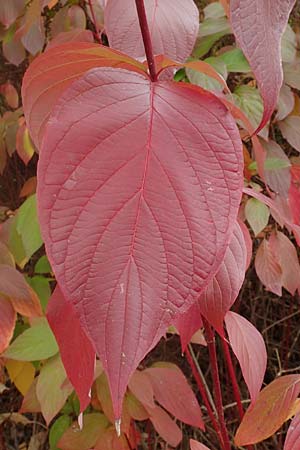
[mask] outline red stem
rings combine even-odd
[[[154,82],[158,80],[157,72],[156,67],[153,51],[152,43],[149,28],[144,4],[144,0],[135,0],[137,12],[143,40],[145,51],[149,69],[150,76],[152,81]]]
[[[221,431],[224,445],[224,450],[231,450],[231,447],[227,430],[225,422],[224,414],[220,380],[218,367],[217,360],[217,356],[215,344],[215,335],[214,331],[210,325],[204,317],[202,317],[209,353],[211,370],[214,388],[216,408],[217,410],[219,421]]]
[[[240,392],[236,376],[236,373],[233,364],[230,352],[229,346],[227,341],[224,337],[222,340],[222,344],[226,362],[228,371],[232,386],[233,390],[233,394],[236,402],[237,403],[237,407],[240,420],[241,421],[244,415],[244,409],[241,400]],[[246,447],[249,450],[254,450],[254,446],[250,445]]]
[[[101,43],[102,45],[102,41],[101,36],[98,29],[96,18],[92,2],[92,0],[88,0],[89,6],[91,13],[92,18],[95,30],[95,35],[96,39],[100,45]]]
[[[233,394],[236,402],[237,403],[237,407],[240,420],[242,420],[244,414],[244,410],[241,402],[241,398],[239,388],[237,381],[235,372],[232,361],[228,344],[225,338],[222,339],[222,344],[226,362],[229,375],[233,390]]]
[[[223,447],[223,440],[220,428],[218,424],[211,406],[202,380],[199,374],[191,354],[188,348],[186,348],[185,352],[186,358],[191,368],[193,376],[196,382],[201,396],[203,401],[206,408],[212,424],[216,432],[219,437],[220,442]]]

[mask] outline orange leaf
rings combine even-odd
[[[10,301],[4,297],[0,296],[0,331],[1,329],[0,336],[0,353],[2,353],[8,346],[13,335],[14,327],[15,326],[16,314],[12,305]]]
[[[289,418],[295,402],[300,392],[300,375],[286,375],[275,380],[262,390],[255,404],[249,407],[237,431],[235,438],[235,445],[240,446],[255,444],[273,435],[282,425]]]

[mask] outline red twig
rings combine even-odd
[[[222,397],[220,381],[215,343],[215,334],[212,328],[205,318],[202,317],[203,321],[209,353],[211,370],[214,388],[215,400],[219,421],[221,431],[224,445],[224,450],[231,450],[231,447],[229,439],[228,433],[225,422],[224,414]]]
[[[158,77],[157,78],[157,73],[154,56],[151,38],[148,24],[146,14],[144,3],[144,0],[135,0],[137,12],[143,40],[145,51],[149,69],[150,76],[152,81],[157,81]]]
[[[213,411],[208,398],[205,387],[201,378],[198,372],[198,371],[191,354],[188,348],[185,351],[186,358],[191,368],[193,376],[196,382],[201,396],[203,401],[206,408],[212,424],[216,432],[219,437],[220,443],[223,444],[223,440],[220,428]]]
[[[226,362],[227,367],[233,390],[233,394],[236,402],[237,404],[237,408],[240,420],[241,421],[244,415],[244,409],[241,400],[240,392],[236,376],[235,370],[233,365],[229,347],[227,340],[224,337],[222,340],[222,344]],[[254,450],[254,446],[250,445],[246,447],[249,450]]]
[[[101,33],[100,35],[98,27],[94,10],[92,2],[92,0],[88,0],[89,7],[90,9],[93,22],[95,30],[95,36],[99,44],[102,44]]]

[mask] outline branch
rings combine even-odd
[[[145,51],[149,69],[150,76],[152,81],[154,82],[158,80],[152,44],[149,28],[147,20],[145,8],[144,4],[144,0],[135,0],[137,12],[143,40]]]

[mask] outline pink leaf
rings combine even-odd
[[[169,444],[173,447],[177,447],[177,445],[181,442],[182,438],[182,433],[180,429],[177,425],[175,421],[161,408],[156,405],[154,409],[146,408],[150,415],[150,419],[154,427],[160,436]]]
[[[91,344],[83,330],[73,306],[69,301],[66,301],[58,286],[57,286],[49,302],[47,310],[47,318],[58,343],[62,359],[67,375],[76,391],[80,400],[81,412],[85,409],[90,402],[89,392],[93,382],[95,362],[95,352]]]
[[[283,450],[300,450],[300,414],[297,414],[293,419],[290,425],[287,433],[285,442]]]
[[[244,237],[246,248],[247,257],[246,258],[246,271],[249,267],[251,262],[253,251],[253,244],[251,236],[247,227],[243,222],[239,220],[238,222]]]
[[[243,317],[229,310],[225,317],[225,321],[230,343],[233,351],[235,354],[240,364],[244,379],[249,390],[252,402],[255,402],[261,388],[266,368],[267,360],[267,354],[264,341],[258,330],[247,320]]]
[[[139,401],[144,405],[146,405],[152,408],[155,406],[154,399],[154,395],[153,388],[151,382],[145,372],[143,371],[136,370],[130,379],[128,386],[130,390]]]
[[[0,296],[0,331],[1,329],[0,336],[0,354],[7,348],[13,335],[15,324],[16,317],[16,313],[10,301],[4,297]]]
[[[185,377],[178,367],[155,367],[147,369],[143,372],[150,378],[153,387],[155,399],[162,406],[175,417],[185,423],[198,428],[204,429],[200,407],[194,394]]]
[[[202,315],[208,320],[221,335],[223,334],[223,322],[225,315],[235,301],[245,278],[246,264],[246,249],[244,237],[238,222],[236,222],[232,237],[219,270],[213,279],[198,300]]]
[[[24,0],[10,0],[8,1],[1,1],[0,4],[0,22],[7,28],[14,23],[17,18],[22,12],[25,6],[25,4]]]
[[[289,191],[289,202],[293,218],[295,224],[300,225],[300,168],[297,166],[295,166],[291,168],[291,178],[292,176],[291,185]]]
[[[74,30],[69,31],[60,33],[51,40],[47,47],[47,51],[59,45],[68,43],[73,42],[86,42],[93,43],[94,41],[93,35],[91,31],[89,30],[74,29]]]
[[[282,274],[282,270],[277,259],[275,254],[270,245],[269,240],[268,242],[265,238],[261,243],[257,251],[255,259],[255,267],[257,275],[268,291],[270,291],[277,295],[282,296],[282,284],[281,280]]]
[[[238,43],[248,60],[258,83],[264,103],[264,112],[263,117],[259,126],[257,132],[263,128],[269,120],[276,106],[283,79],[281,63],[281,38],[287,24],[290,12],[296,0],[230,0],[230,18],[232,27]]]
[[[288,237],[281,232],[273,232],[269,240],[271,248],[274,253],[282,271],[281,280],[282,286],[292,295],[294,295],[297,289],[300,289],[300,267],[297,252],[294,246]]]
[[[193,0],[145,0],[145,7],[151,35],[154,54],[163,54],[177,61],[182,62],[189,56],[192,51],[197,37],[199,26],[199,12]],[[104,23],[110,46],[124,52],[133,57],[140,59],[145,59],[145,53],[136,9],[134,0],[108,0],[104,12]]]
[[[241,196],[242,168],[241,160],[242,152],[239,134],[233,118],[220,101],[212,94],[184,83],[162,82],[153,83],[145,76],[121,69],[97,68],[91,70],[72,84],[62,96],[53,112],[44,137],[39,164],[39,214],[48,256],[64,295],[73,301],[85,331],[93,343],[108,375],[116,417],[120,417],[122,400],[129,379],[139,363],[165,332],[175,314],[188,308],[206,286],[219,268],[231,236]]]
[[[174,322],[180,334],[183,351],[193,335],[202,326],[201,313],[210,322],[221,335],[223,335],[223,322],[225,315],[236,299],[245,277],[247,253],[244,236],[241,230],[239,223],[236,223],[232,238],[225,254],[225,257],[217,273],[209,284],[200,296],[197,302],[186,312],[178,316]]]
[[[203,444],[192,439],[190,439],[190,449],[193,450],[209,450],[209,448]]]

